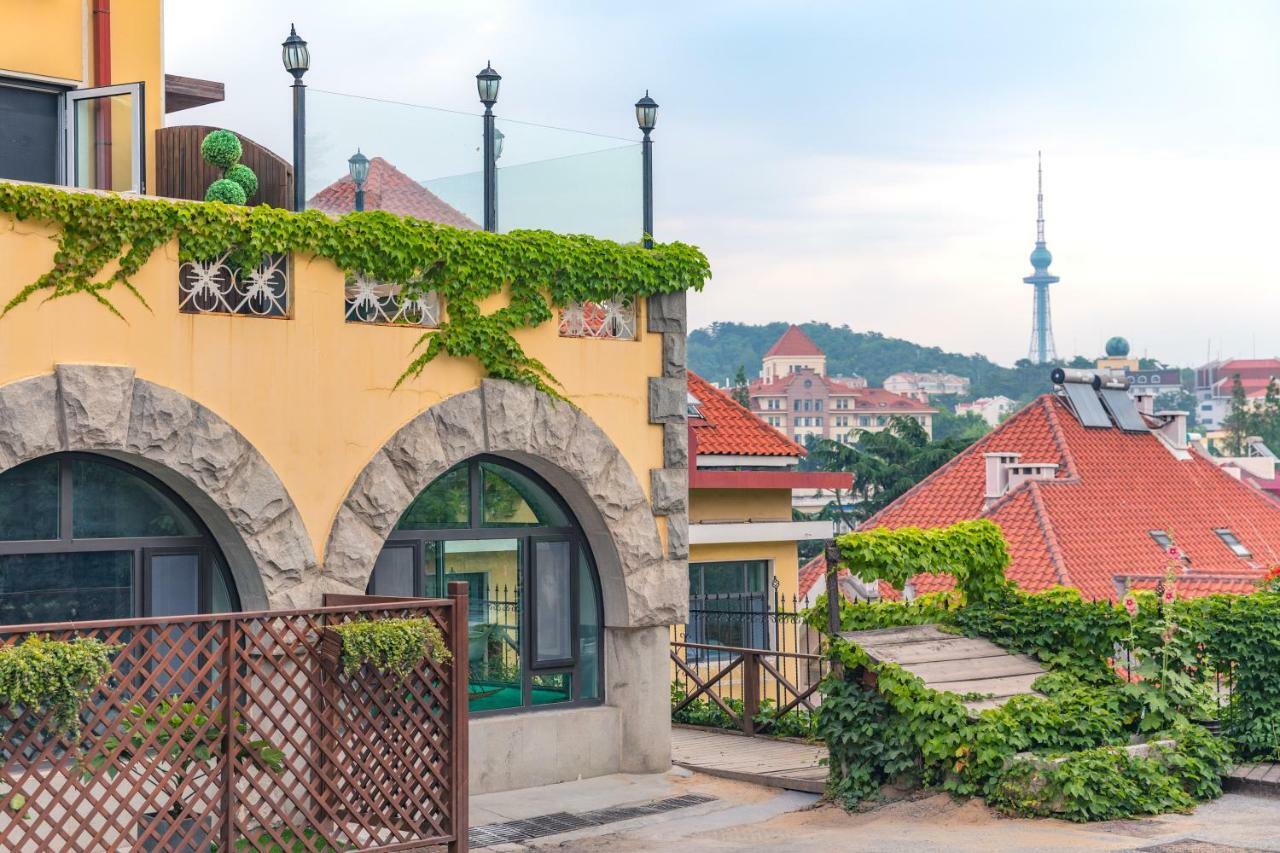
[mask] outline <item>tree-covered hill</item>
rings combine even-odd
[[[800,325],[826,354],[828,372],[832,374],[861,374],[874,386],[880,385],[886,376],[899,371],[943,371],[967,377],[971,380],[971,397],[1004,395],[1022,402],[1050,389],[1049,368],[1022,362],[1014,368],[1003,367],[978,354],[962,355],[871,332],[856,332],[848,327],[813,322]],[[688,354],[689,367],[710,381],[720,383],[733,378],[740,365],[750,378],[759,375],[763,355],[789,325],[781,322],[758,325],[726,322],[695,330],[689,335]]]

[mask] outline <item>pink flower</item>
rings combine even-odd
[[[1128,594],[1123,598],[1122,603],[1125,609],[1131,617],[1135,615],[1138,609],[1138,603],[1136,598],[1132,594]]]
[[[1175,599],[1175,591],[1173,585],[1167,585],[1162,596],[1163,603],[1168,604],[1172,603]]]
[[[1178,560],[1183,560],[1183,554],[1179,548],[1175,545],[1171,545],[1167,550],[1167,554],[1171,559]]]

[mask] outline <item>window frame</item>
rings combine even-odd
[[[1252,559],[1253,554],[1233,532],[1230,528],[1214,528],[1214,533],[1235,556],[1244,559]]]

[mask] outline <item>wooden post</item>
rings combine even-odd
[[[748,735],[755,735],[755,716],[759,713],[760,707],[761,689],[759,674],[759,660],[757,652],[753,650],[744,650],[743,655],[744,679],[743,686],[743,718],[742,729]]]
[[[224,702],[222,710],[224,727],[223,735],[222,788],[221,794],[222,824],[220,828],[221,849],[229,851],[234,849],[234,844],[237,839],[235,831],[236,797],[235,761],[238,750],[236,742],[236,648],[238,637],[239,619],[233,618],[224,621]]]
[[[838,581],[840,554],[835,539],[828,539],[825,544],[825,553],[826,571],[825,575],[827,604],[827,626],[829,648],[839,634],[841,625],[840,614],[840,595]],[[832,658],[832,673],[838,678],[843,677],[842,663]]]
[[[468,684],[469,652],[469,619],[468,582],[452,580],[448,585],[448,595],[452,602],[451,625],[452,652],[451,679],[451,794],[452,804],[451,825],[454,838],[448,845],[449,853],[466,853],[469,848],[469,747],[469,693]]]

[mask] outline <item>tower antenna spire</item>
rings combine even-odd
[[[1042,161],[1041,152],[1037,151],[1037,158],[1038,185],[1037,202],[1038,215],[1037,220],[1037,242],[1043,244],[1045,240],[1044,227],[1043,182]]]
[[[1037,150],[1037,237],[1035,247],[1029,258],[1034,269],[1033,275],[1022,278],[1024,282],[1034,286],[1032,333],[1029,357],[1034,363],[1044,364],[1056,360],[1056,351],[1052,333],[1049,303],[1049,285],[1059,282],[1059,278],[1048,271],[1053,258],[1045,243],[1044,227],[1042,154]]]

